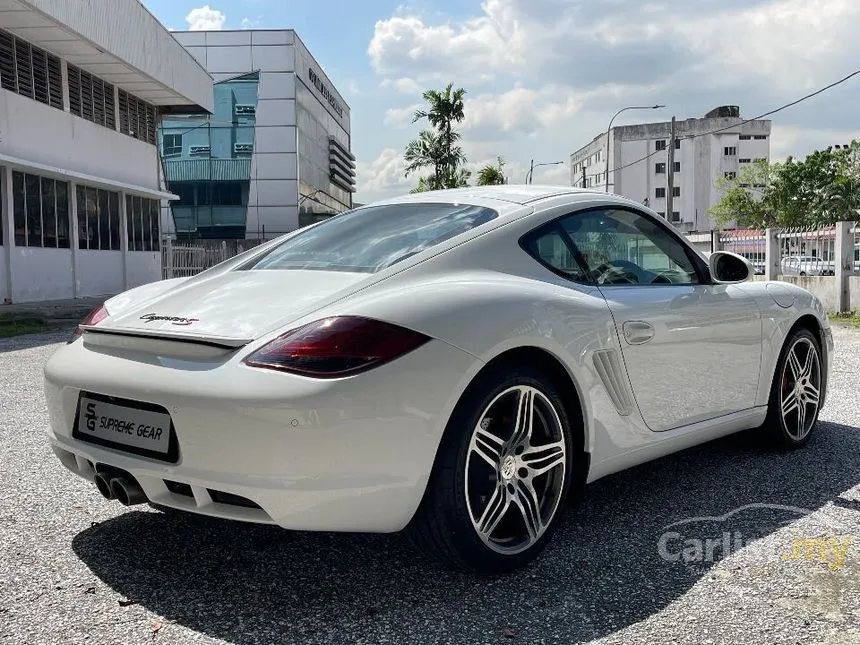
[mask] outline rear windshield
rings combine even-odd
[[[499,214],[491,209],[472,205],[417,203],[364,207],[338,215],[285,241],[242,268],[248,270],[315,270],[375,273],[409,257],[471,230],[496,218]]]

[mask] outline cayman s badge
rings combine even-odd
[[[174,316],[161,315],[154,313],[149,313],[140,317],[140,319],[146,321],[145,324],[156,321],[163,321],[170,322],[174,325],[182,326],[186,326],[199,321],[199,319]]]

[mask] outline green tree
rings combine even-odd
[[[755,162],[745,166],[734,178],[719,178],[716,183],[717,189],[723,192],[723,198],[709,211],[720,226],[734,221],[738,227],[761,229],[775,224],[774,216],[769,212],[769,189],[771,185],[774,166],[764,162]]]
[[[724,193],[721,200],[709,211],[721,225],[734,221],[739,227],[762,228],[773,226],[785,228],[796,227],[810,228],[830,224],[837,221],[858,219],[856,209],[860,207],[860,142],[853,141],[849,147],[836,150],[829,148],[815,151],[802,160],[789,157],[785,162],[772,164],[757,162],[746,167],[735,178],[717,180],[716,187]]]
[[[503,172],[503,168],[505,163],[502,157],[498,157],[496,165],[490,164],[485,165],[478,173],[477,184],[481,186],[486,185],[499,185],[506,184],[507,180]]]
[[[467,184],[469,173],[463,169],[466,159],[462,149],[458,144],[461,134],[453,127],[465,119],[464,106],[465,89],[461,88],[455,90],[451,82],[444,90],[426,90],[422,96],[428,105],[427,109],[416,110],[413,119],[414,123],[426,118],[433,130],[422,130],[419,137],[408,144],[404,157],[407,163],[406,176],[418,170],[432,167],[432,176],[425,178],[424,184],[428,190],[457,187]]]

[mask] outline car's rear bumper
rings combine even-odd
[[[97,467],[117,468],[134,476],[151,503],[223,518],[273,524],[296,530],[384,532],[401,530],[411,518],[423,494],[445,423],[470,372],[477,369],[475,357],[436,340],[393,362],[359,376],[331,381],[320,381],[244,366],[237,359],[206,366],[184,361],[87,348],[80,340],[57,351],[45,368],[45,390],[50,420],[49,440],[60,461],[72,471],[91,480]],[[179,459],[173,464],[78,440],[71,435],[81,390],[160,405],[170,412],[178,441]]]

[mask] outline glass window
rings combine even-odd
[[[588,269],[590,278],[599,284],[605,285],[698,284],[699,280],[695,267],[681,242],[657,222],[641,214],[623,210],[599,210],[570,216],[560,222],[561,229],[566,233]]]
[[[41,182],[38,176],[26,174],[25,179],[26,203],[27,215],[26,213],[27,232],[27,246],[36,247],[42,246],[42,233],[41,192]]]
[[[166,156],[180,155],[182,152],[182,134],[165,134],[162,141],[163,145],[163,155]]]
[[[42,177],[41,182],[42,206],[43,246],[57,248],[57,233],[56,235],[57,223],[55,181],[52,179]]]
[[[17,246],[27,246],[26,227],[26,196],[24,174],[19,172],[13,172],[13,202],[14,224],[14,244]]]
[[[68,193],[69,187],[67,183],[58,181],[55,185],[56,193],[57,217],[57,246],[60,248],[70,248],[70,220],[69,197]]]
[[[77,186],[77,196],[79,231],[79,248],[87,250],[103,250],[120,251],[119,193],[83,186]]]
[[[552,227],[547,231],[528,241],[525,246],[527,252],[557,272],[577,282],[591,282],[588,274],[577,261],[572,251],[572,246],[568,243],[566,234],[560,227]]]
[[[68,248],[69,213],[68,208],[68,184],[50,178],[13,171],[12,191],[13,195],[13,207],[14,239],[15,245],[23,247]]]
[[[498,214],[490,209],[476,205],[434,204],[402,204],[366,207],[338,215],[283,242],[244,268],[252,270],[272,269],[317,270],[374,273],[482,225],[496,218]]]
[[[5,31],[0,30],[0,87],[62,110],[63,109],[60,59]]]

